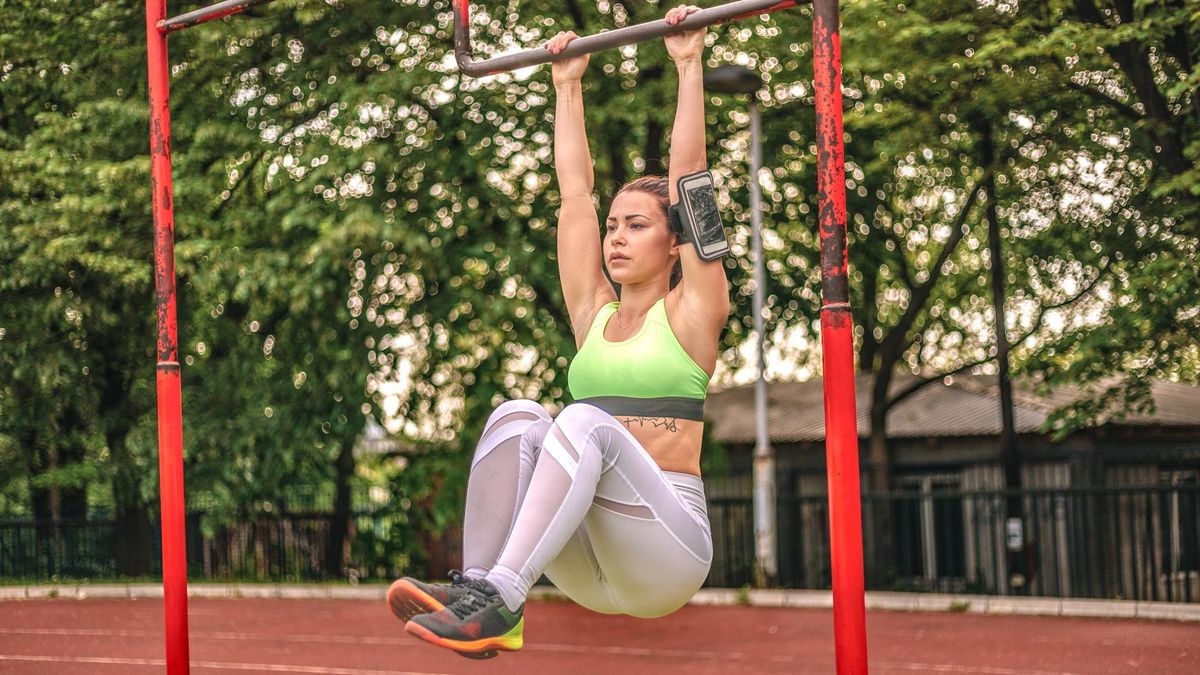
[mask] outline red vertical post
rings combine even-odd
[[[183,478],[180,366],[178,362],[174,244],[173,199],[170,152],[169,71],[166,34],[159,25],[166,19],[166,0],[147,0],[146,5],[153,221],[154,225],[154,261],[158,336],[157,341],[157,400],[166,656],[167,672],[171,675],[185,675],[189,670],[187,608],[187,581]]]
[[[821,248],[822,298],[821,321],[832,573],[837,674],[842,675],[867,674],[860,482],[853,352],[853,328],[849,300],[841,77],[839,15],[838,0],[814,0],[813,41],[818,163],[819,221]]]

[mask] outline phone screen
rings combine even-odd
[[[689,206],[699,230],[698,237],[700,246],[707,246],[717,243],[724,243],[725,238],[720,217],[713,190],[710,185],[698,185],[694,187],[689,187],[686,191]]]

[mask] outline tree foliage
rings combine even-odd
[[[213,518],[232,518],[259,510],[296,485],[334,485],[343,513],[360,463],[352,452],[369,416],[408,442],[443,448],[400,479],[422,523],[450,523],[461,499],[465,468],[451,459],[471,442],[495,402],[512,396],[566,402],[566,366],[575,349],[558,290],[553,242],[557,197],[551,163],[553,97],[547,69],[464,80],[451,58],[451,4],[445,0],[355,3],[285,0],[171,36],[172,127],[187,490],[205,496]],[[957,0],[953,2],[843,2],[845,116],[853,298],[861,370],[872,377],[877,421],[906,393],[896,376],[915,373],[917,386],[963,370],[988,369],[994,356],[984,212],[994,206],[1002,220],[1014,365],[1043,381],[1091,383],[1095,396],[1060,415],[1063,434],[1113,405],[1144,406],[1148,377],[1198,378],[1196,229],[1199,194],[1196,12],[1188,3],[1083,0],[1022,3]],[[156,492],[151,265],[144,22],[139,5],[0,1],[0,466],[5,477],[72,489],[111,484],[111,504],[145,522]],[[818,374],[818,282],[810,11],[800,8],[712,28],[708,64],[741,63],[762,73],[767,295],[779,377]],[[601,211],[621,183],[643,172],[663,173],[676,84],[661,42],[594,54],[584,88]],[[723,382],[734,380],[751,327],[745,100],[713,94],[708,104],[711,156],[737,255],[727,260],[736,309],[724,339]],[[667,6],[649,2],[515,1],[473,8],[473,33],[480,55],[537,45],[562,28],[584,34],[659,17]]]

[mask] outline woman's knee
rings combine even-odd
[[[497,426],[511,421],[522,420],[533,421],[544,420],[548,421],[552,418],[543,406],[533,401],[525,399],[514,399],[505,401],[496,407],[489,417],[484,430],[484,435]]]
[[[547,418],[530,423],[521,435],[520,444],[520,451],[523,462],[527,462],[532,466],[540,455],[544,441],[553,423],[552,419]]]
[[[493,419],[514,413],[525,413],[539,418],[550,419],[550,416],[545,407],[535,401],[527,399],[511,399],[502,402],[494,409],[492,414],[489,419]]]
[[[490,453],[506,440],[510,438],[516,443],[522,444],[529,432],[534,429],[545,429],[553,421],[544,407],[530,400],[507,400],[498,406],[490,415],[477,445],[473,465]]]
[[[555,431],[566,437],[572,444],[578,445],[593,444],[600,439],[596,437],[605,435],[602,430],[606,422],[620,424],[607,413],[592,405],[583,403],[573,403],[566,406],[553,420]]]
[[[590,404],[577,402],[566,405],[554,419],[557,424],[567,426],[575,427],[594,424],[598,415],[608,415],[600,409]]]
[[[594,463],[600,461],[609,450],[609,444],[603,441],[604,434],[597,434],[597,429],[608,415],[596,407],[586,404],[574,403],[567,406],[555,417],[547,435],[547,440],[553,440],[568,457],[560,457],[558,453],[552,453],[573,474],[574,465],[582,463]]]

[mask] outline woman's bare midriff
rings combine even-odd
[[[624,425],[647,451],[663,471],[684,473],[700,476],[700,457],[703,429],[703,422],[676,418],[660,417],[616,416],[615,418]]]

